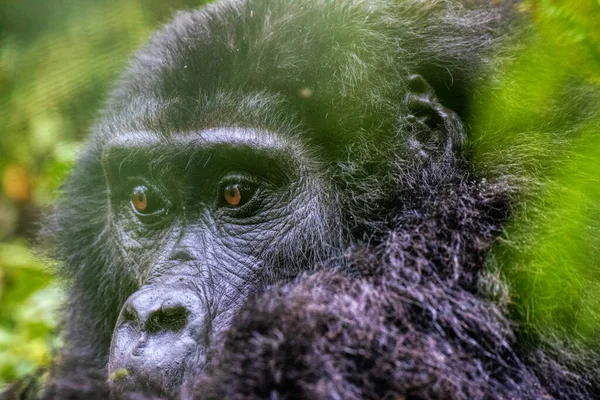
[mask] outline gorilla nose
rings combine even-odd
[[[147,390],[160,393],[168,392],[178,388],[185,379],[185,371],[192,371],[194,365],[202,365],[207,343],[207,331],[211,321],[206,321],[205,306],[196,292],[187,287],[178,285],[153,285],[142,288],[128,299],[122,309],[113,334],[108,364],[109,380],[114,391],[135,390]]]
[[[193,297],[188,293],[173,290],[166,293],[163,287],[144,290],[146,291],[137,292],[132,295],[125,304],[122,311],[120,321],[122,323],[130,322],[136,325],[141,332],[146,332],[149,334],[156,334],[162,331],[179,331],[187,325],[188,318],[192,312],[194,308],[189,305],[191,299],[193,303]]]

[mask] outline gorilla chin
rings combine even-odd
[[[564,350],[549,351],[534,341],[523,340],[519,319],[509,312],[509,284],[488,266],[501,264],[490,250],[511,212],[518,190],[505,175],[492,179],[473,170],[469,157],[471,110],[478,105],[477,90],[483,90],[528,30],[527,15],[518,13],[516,2],[389,0],[224,0],[193,11],[181,12],[142,48],[115,86],[63,191],[50,223],[63,278],[70,284],[63,326],[64,344],[41,395],[45,399],[174,397],[212,399],[343,399],[412,398],[426,399],[589,398],[599,391],[594,361],[567,362]]]

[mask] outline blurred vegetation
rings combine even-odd
[[[49,268],[29,252],[40,216],[51,204],[110,86],[130,55],[160,23],[166,21],[175,10],[196,6],[202,0],[63,0],[59,2],[32,0],[3,0],[0,6],[0,387],[48,363],[56,341],[57,311],[62,295],[60,283],[55,281]],[[514,158],[515,173],[545,176],[546,184],[521,210],[516,210],[514,223],[507,226],[506,241],[512,245],[496,250],[509,266],[507,273],[523,302],[532,311],[528,318],[532,324],[547,330],[549,335],[574,334],[562,331],[567,317],[575,321],[577,335],[597,338],[600,331],[600,286],[600,187],[597,176],[600,169],[600,146],[599,121],[583,121],[572,141],[557,151],[561,144],[548,139],[548,132],[533,129],[554,118],[543,112],[560,112],[560,101],[553,110],[547,107],[573,78],[595,85],[600,84],[600,3],[596,0],[529,0],[520,7],[536,16],[536,39],[522,47],[518,56],[487,96],[473,126],[474,137],[473,156],[478,169],[484,170],[495,163],[495,157]],[[512,93],[515,87],[527,88],[527,92]],[[513,132],[532,134],[527,137],[513,136]],[[528,246],[513,246],[520,239]]]
[[[132,54],[158,25],[168,20],[176,10],[198,6],[202,0],[72,0],[50,1],[28,0],[3,0],[0,4],[0,392],[4,385],[47,364],[56,341],[57,311],[61,297],[60,284],[54,280],[48,266],[31,254],[30,249],[40,218],[56,196],[60,184],[71,167],[80,144],[91,124],[112,82]]]
[[[528,196],[519,200],[502,237],[494,250],[494,257],[512,286],[513,309],[522,320],[528,338],[552,346],[566,346],[577,352],[590,346],[597,348],[600,335],[600,49],[600,2],[593,0],[569,1],[538,0],[526,2],[520,6],[522,10],[533,14],[536,23],[530,38],[515,49],[513,57],[482,96],[481,106],[473,119],[472,132],[474,170],[485,172],[489,176],[514,176],[519,187],[529,187]]]

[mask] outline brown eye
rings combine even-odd
[[[231,206],[238,206],[240,203],[242,199],[241,192],[239,186],[240,185],[235,184],[233,185],[229,185],[224,188],[224,193],[223,193],[225,201]]]
[[[148,205],[148,189],[144,186],[139,186],[134,188],[131,197],[131,202],[134,208],[138,212],[143,213],[147,213]]]
[[[166,214],[170,205],[167,199],[164,197],[157,191],[144,185],[133,186],[130,192],[130,204],[137,217],[146,222],[152,222],[156,221],[156,218]]]

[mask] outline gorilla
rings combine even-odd
[[[221,0],[197,10],[180,12],[140,51],[114,87],[47,225],[63,277],[69,286],[63,319],[63,345],[40,396],[47,399],[142,398],[259,399],[428,399],[591,398],[600,395],[598,346],[553,346],[524,326],[526,317],[493,248],[527,183],[509,174],[486,174],[471,161],[473,110],[484,100],[480,89],[490,85],[519,43],[531,34],[529,18],[515,1],[443,0]],[[583,113],[598,105],[584,100],[572,107]]]

